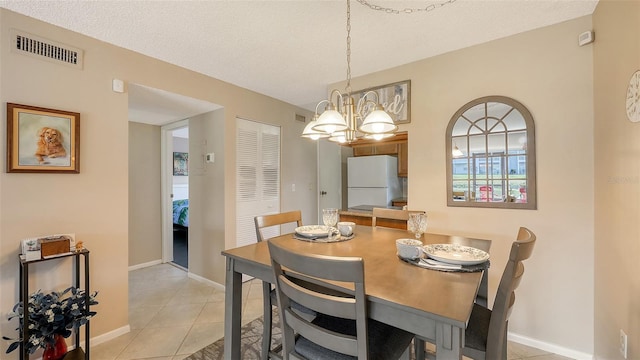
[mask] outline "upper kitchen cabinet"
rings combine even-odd
[[[398,155],[398,144],[392,143],[394,144],[387,144],[383,143],[381,144],[369,145],[353,146],[354,156],[384,155]]]
[[[408,141],[408,136],[406,132],[401,133],[397,133],[395,136],[382,140],[359,140],[349,145],[353,148],[354,156],[387,155],[397,156],[398,160],[398,177],[408,177],[408,163],[407,159]]]
[[[398,144],[398,177],[408,177],[408,143],[406,140],[405,142]]]

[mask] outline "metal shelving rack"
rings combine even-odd
[[[31,260],[27,261],[24,255],[19,255],[20,267],[20,294],[19,299],[23,303],[24,315],[23,319],[28,319],[28,305],[24,303],[25,299],[29,300],[29,265],[35,263],[73,257],[75,261],[75,282],[74,286],[80,288],[80,256],[83,256],[84,264],[84,288],[87,307],[86,311],[88,312],[90,292],[89,279],[89,251],[84,249],[77,251],[50,258],[44,259]],[[90,328],[89,326],[90,320],[84,325],[85,335],[85,351],[80,347],[80,330],[75,331],[75,348],[66,354],[63,360],[89,360],[90,343]],[[29,356],[27,348],[22,342],[20,345],[20,360],[28,360]],[[28,325],[23,326],[22,339],[28,339]]]

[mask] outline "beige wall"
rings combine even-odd
[[[640,359],[640,278],[638,274],[638,257],[640,253],[640,163],[640,124],[628,122],[625,110],[626,91],[631,75],[640,68],[640,1],[620,1],[600,0],[593,17],[596,40],[594,49],[595,171],[595,352],[597,359],[623,359],[618,350],[619,329],[624,330],[628,336],[628,359]]]
[[[302,208],[305,219],[317,219],[315,182],[316,174],[315,144],[298,137],[306,124],[295,121],[295,114],[311,115],[307,111],[268,97],[38,21],[3,9],[0,13],[0,93],[2,103],[13,102],[79,112],[81,116],[81,173],[77,175],[0,173],[0,295],[1,333],[10,335],[16,324],[6,322],[6,314],[18,299],[17,257],[20,238],[38,235],[73,231],[91,252],[91,287],[100,291],[98,313],[91,326],[93,337],[124,329],[128,322],[127,271],[129,264],[129,149],[128,96],[111,91],[111,81],[115,78],[222,105],[224,110],[193,126],[207,142],[208,151],[216,152],[216,163],[208,165],[206,174],[190,177],[190,187],[201,189],[194,196],[203,198],[196,208],[202,207],[200,218],[194,217],[192,228],[198,221],[201,233],[190,250],[192,274],[224,284],[224,260],[219,250],[235,246],[235,118],[240,117],[283,126],[282,209]],[[85,61],[82,71],[14,53],[9,50],[11,28],[16,28],[58,42],[84,49]],[[61,264],[43,265],[35,272],[33,290],[40,287],[45,291],[63,286],[70,277],[68,261]],[[306,184],[313,178],[313,187],[297,187],[297,192],[287,191],[292,183],[302,181]],[[5,138],[5,125],[0,127],[0,137]],[[158,220],[149,220],[149,226],[154,226]],[[139,249],[139,243],[131,244],[132,249]],[[54,198],[48,204],[42,200]]]
[[[409,131],[409,208],[426,210],[429,217],[429,231],[439,233],[453,233],[492,239],[490,279],[490,294],[495,293],[510,247],[520,226],[528,227],[537,234],[538,240],[532,258],[525,264],[526,272],[517,294],[517,298],[509,329],[516,340],[576,357],[586,357],[593,352],[593,272],[594,242],[593,219],[593,104],[593,46],[577,47],[577,35],[592,28],[591,16],[575,20],[464,49],[356,79],[352,82],[355,89],[410,79],[412,104],[411,113],[412,122],[403,128]],[[450,118],[458,109],[471,100],[488,95],[505,95],[520,101],[532,112],[536,126],[538,210],[516,210],[446,207],[445,132]]]
[[[162,258],[161,235],[161,191],[160,180],[161,176],[160,163],[160,127],[151,125],[129,122],[129,155],[128,159],[129,169],[129,218],[128,265],[132,265],[148,263]]]
[[[18,270],[17,257],[20,240],[26,237],[56,233],[73,232],[91,252],[91,279],[93,288],[99,290],[97,311],[99,315],[91,329],[93,334],[100,334],[127,325],[128,205],[128,132],[126,96],[112,92],[110,86],[115,64],[124,64],[127,59],[115,60],[116,53],[110,53],[102,43],[2,10],[0,14],[0,59],[0,91],[2,103],[14,102],[81,113],[80,130],[80,175],[0,173],[0,206],[2,210],[0,221],[0,253],[2,272],[0,287],[0,309],[2,316],[1,334],[11,334],[15,326],[6,322],[6,313],[18,299]],[[82,71],[10,52],[10,28],[15,28],[85,49],[85,65]],[[71,277],[69,259],[38,264],[33,274],[32,292],[38,289],[45,291],[64,286]],[[0,130],[0,138],[5,138],[5,116]],[[6,358],[17,358],[17,351]]]
[[[190,177],[190,218],[189,241],[189,270],[197,274],[212,274],[206,277],[220,284],[224,284],[224,259],[218,258],[212,261],[210,254],[218,254],[225,249],[225,221],[227,217],[236,218],[233,214],[227,214],[224,205],[225,180],[224,171],[224,128],[224,109],[216,111],[201,115],[190,119],[190,154],[197,154],[214,151],[216,160],[212,163],[206,164],[198,160],[199,165],[195,165]],[[202,149],[202,144],[206,141],[206,151]]]

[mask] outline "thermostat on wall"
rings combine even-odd
[[[115,92],[119,93],[123,93],[124,91],[124,81],[119,79],[113,79],[112,82],[112,90]]]
[[[205,154],[205,162],[208,163],[214,163],[215,158],[215,154],[213,153],[209,153]]]
[[[592,31],[587,31],[580,34],[578,39],[579,41],[579,46],[582,46],[593,42],[594,40],[594,32]]]

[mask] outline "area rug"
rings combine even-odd
[[[241,331],[241,360],[260,360],[263,327],[264,323],[263,318],[260,317],[242,326]],[[224,337],[185,358],[185,360],[222,360],[224,353]],[[281,332],[278,326],[273,329],[271,349],[280,344],[281,340]],[[278,320],[276,311],[274,311],[274,324],[277,324]]]

